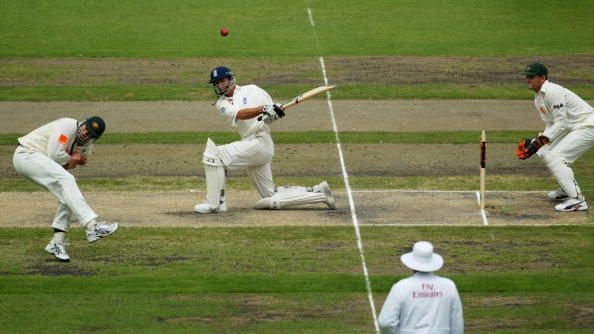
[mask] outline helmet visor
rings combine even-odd
[[[235,77],[233,76],[228,76],[214,82],[213,83],[213,89],[216,95],[219,96],[224,95],[232,89],[234,88],[235,84]]]

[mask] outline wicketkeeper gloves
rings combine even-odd
[[[549,138],[542,135],[540,135],[535,138],[531,139],[523,138],[519,141],[517,152],[516,150],[516,155],[519,159],[523,160],[527,159],[537,152],[541,147],[549,142]]]

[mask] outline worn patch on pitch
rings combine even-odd
[[[386,225],[448,225],[477,226],[486,225],[481,215],[476,192],[434,191],[395,190],[391,191],[355,191],[354,196],[361,225],[371,224]],[[554,209],[554,203],[546,199],[546,192],[487,192],[485,209],[488,226],[517,225],[570,225],[587,223],[588,214],[583,212],[558,213]]]
[[[96,211],[109,222],[118,222],[123,226],[139,226],[162,227],[166,226],[195,227],[288,226],[319,226],[352,225],[351,209],[345,192],[340,189],[334,192],[338,210],[328,210],[324,203],[320,203],[279,210],[258,210],[252,209],[258,197],[256,191],[229,190],[228,197],[229,212],[203,215],[192,212],[194,205],[203,201],[205,197],[205,192],[177,191],[158,192],[150,191],[112,192],[85,192],[85,197]],[[480,226],[485,225],[478,205],[476,192],[471,191],[372,190],[352,192],[358,220],[361,225],[443,225]],[[580,212],[559,213],[554,210],[554,203],[546,199],[546,192],[486,192],[486,215],[489,226],[508,225],[562,225],[585,224],[588,220],[588,213]],[[9,192],[0,194],[0,200],[5,204],[0,214],[0,227],[49,227],[55,213],[56,201],[51,194],[44,192]],[[78,227],[78,223],[73,223],[72,227]],[[24,211],[23,203],[28,203]]]

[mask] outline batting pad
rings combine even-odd
[[[205,170],[205,175],[207,186],[207,201],[212,208],[218,208],[220,204],[224,202],[224,192],[226,181],[226,174],[224,166],[219,157],[216,146],[213,141],[209,138],[207,142],[205,150],[203,154],[203,162]]]
[[[256,209],[280,209],[292,206],[325,202],[326,198],[324,194],[317,192],[308,192],[302,186],[297,188],[290,188],[277,193],[271,197],[264,198],[257,202],[255,206]]]

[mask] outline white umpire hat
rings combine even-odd
[[[407,253],[401,256],[401,262],[407,267],[416,271],[423,272],[431,272],[439,270],[443,265],[443,260],[442,256],[433,252],[433,245],[426,241],[419,241],[414,244],[412,252]]]

